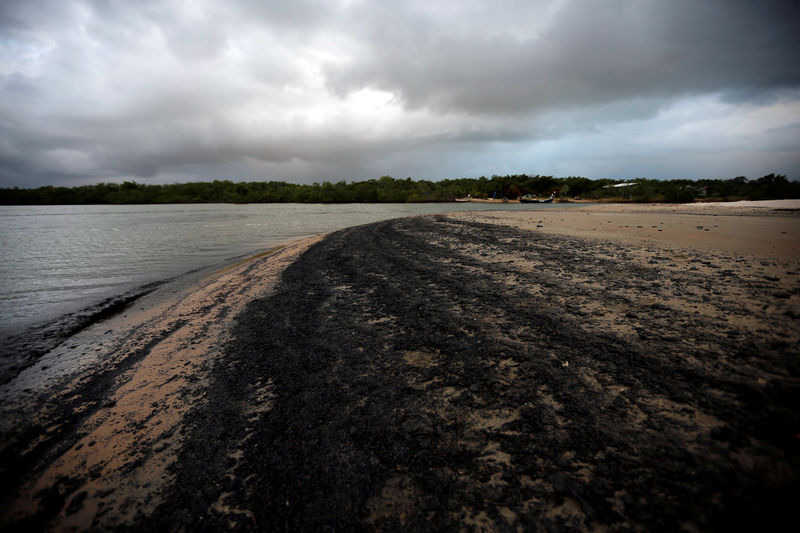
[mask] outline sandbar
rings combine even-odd
[[[417,216],[350,228],[295,244],[239,265],[152,307],[134,309],[78,339],[47,356],[3,389],[3,526],[59,530],[74,529],[393,530],[716,530],[778,527],[790,514],[800,483],[798,398],[800,394],[800,217],[796,201],[776,204],[673,206],[607,205]],[[38,379],[61,360],[68,361],[64,376]],[[91,348],[103,357],[70,357],[69,353]]]

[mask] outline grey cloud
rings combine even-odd
[[[74,5],[67,2],[56,2],[52,0],[30,0],[28,1],[9,1],[0,3],[0,29],[4,36],[19,36],[32,33],[38,33],[43,30],[59,28],[72,23],[76,20],[76,11]]]
[[[0,186],[108,179],[187,179],[223,176],[248,180],[266,176],[309,181],[326,178],[359,178],[385,174],[444,177],[450,174],[541,171],[539,143],[591,134],[613,137],[613,125],[636,121],[658,128],[663,113],[682,100],[716,93],[729,105],[788,105],[799,100],[800,7],[788,0],[629,1],[527,0],[436,2],[415,0],[370,2],[296,1],[185,2],[153,1],[130,2],[29,0],[0,3]],[[347,100],[363,88],[391,92],[393,103],[361,118]],[[775,160],[787,168],[800,170],[800,155],[790,150]],[[639,157],[644,168],[660,158],[638,151],[621,165],[632,169]],[[766,154],[775,146],[777,134],[763,135],[751,143]],[[578,153],[593,150],[564,143],[573,153],[558,153],[550,159],[582,161]],[[775,131],[796,131],[795,124],[778,123]],[[725,166],[723,152],[716,163]]]
[[[338,10],[334,2],[323,0],[295,0],[291,2],[280,0],[247,0],[239,3],[232,9],[238,9],[243,18],[255,17],[271,26],[284,29],[299,28],[307,31],[330,20]]]
[[[551,107],[590,105],[643,95],[670,96],[741,88],[754,89],[795,86],[800,82],[800,70],[796,62],[800,48],[800,8],[785,0],[754,2],[748,0],[696,2],[692,1],[588,2],[568,1],[544,31],[525,38],[482,31],[482,17],[476,17],[468,28],[451,25],[449,20],[432,20],[411,12],[395,26],[398,16],[390,7],[369,19],[369,27],[362,36],[364,59],[329,71],[332,86],[343,93],[363,86],[375,86],[400,93],[409,106],[479,113],[509,113],[532,112]]]

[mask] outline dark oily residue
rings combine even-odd
[[[212,367],[207,392],[184,419],[182,444],[165,490],[132,523],[116,524],[100,510],[88,527],[139,530],[493,530],[572,531],[608,527],[612,530],[769,530],[792,519],[800,479],[798,317],[786,311],[787,300],[768,296],[780,290],[796,297],[800,282],[793,276],[786,286],[765,276],[757,261],[684,250],[682,257],[657,249],[647,262],[620,243],[585,240],[431,216],[387,221],[334,232],[291,264],[270,296],[250,302],[238,317],[232,340]],[[65,407],[64,435],[46,442],[24,462],[12,457],[26,447],[23,434],[3,455],[7,467],[2,501],[11,502],[17,487],[73,441],[83,413]],[[48,529],[57,513],[74,514],[90,503],[81,479],[67,478],[41,492],[41,510],[23,524],[0,524]],[[100,404],[113,393],[116,369],[87,382],[85,394]],[[755,334],[746,321],[753,315],[766,322]],[[130,505],[144,510],[146,501],[131,501]],[[159,442],[143,444],[157,454]],[[725,263],[724,273],[709,266]]]
[[[736,312],[736,303],[714,295],[713,281],[692,272],[642,265],[629,258],[622,246],[428,217],[384,222],[333,233],[288,268],[274,296],[251,303],[239,318],[235,341],[215,370],[207,404],[190,415],[194,433],[175,469],[176,481],[155,517],[158,527],[225,527],[266,530],[452,529],[462,527],[559,531],[608,525],[615,529],[676,530],[684,527],[739,530],[776,524],[789,515],[798,492],[798,351],[796,342],[777,336],[752,337],[711,317],[693,313],[692,306],[710,300],[721,314]],[[602,313],[586,311],[589,300],[608,308],[622,306],[635,334],[619,334],[597,325]],[[266,377],[273,381],[271,409],[260,417],[248,418],[249,390]],[[729,280],[756,294],[762,288],[749,278]],[[572,282],[576,277],[602,280],[601,290]],[[652,295],[652,303],[623,299],[624,292]],[[678,290],[685,306],[663,304]],[[775,328],[796,332],[796,323],[789,318]],[[213,511],[219,501],[242,514]],[[538,266],[528,272],[515,264],[529,260]],[[230,459],[233,449],[243,450],[242,459]],[[715,422],[706,426],[700,414]]]

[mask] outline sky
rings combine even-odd
[[[800,180],[800,3],[796,0],[380,0],[247,0],[222,2],[215,0],[6,0],[0,3],[0,186],[76,185],[128,180],[149,184],[219,179],[312,182],[368,179],[383,176],[437,179],[517,173],[623,179],[728,178],[742,175],[754,179],[773,172]]]

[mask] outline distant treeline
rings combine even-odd
[[[619,188],[620,180],[574,177],[558,178],[550,176],[513,175],[431,181],[393,178],[389,176],[364,181],[304,184],[294,184],[278,181],[250,182],[215,181],[152,185],[127,181],[121,184],[106,183],[68,188],[47,186],[31,189],[10,188],[0,189],[0,205],[128,204],[203,203],[367,203],[446,202],[469,195],[476,198],[503,198],[514,199],[527,194],[547,196],[553,193],[563,198],[610,199],[638,202],[688,202],[699,198],[729,200],[742,199],[756,200],[765,199],[800,198],[800,182],[787,180],[786,176],[771,174],[754,180],[742,177],[720,180],[668,180],[634,179]]]

